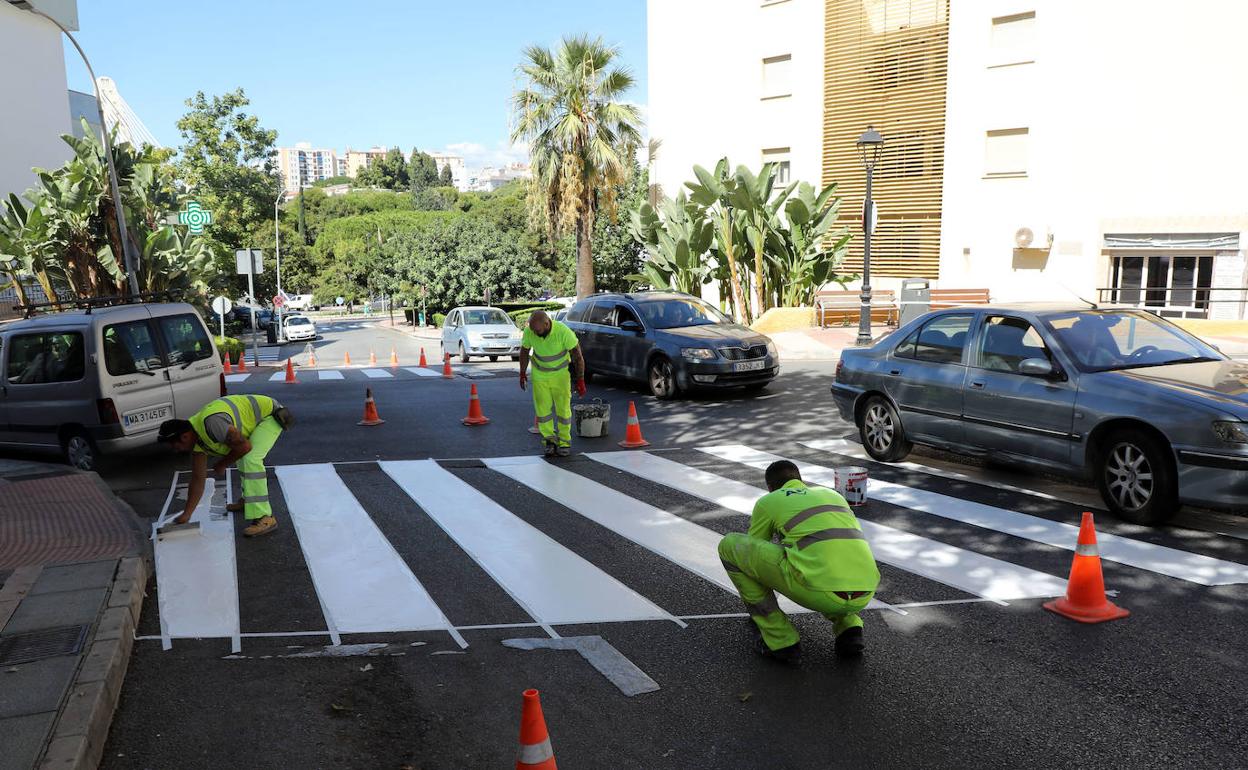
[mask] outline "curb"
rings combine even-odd
[[[120,558],[106,605],[97,623],[90,647],[83,659],[53,727],[52,734],[38,767],[42,770],[84,770],[96,768],[100,762],[127,669],[144,598],[149,569],[146,559],[140,555]]]

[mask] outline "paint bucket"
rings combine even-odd
[[[610,405],[599,399],[594,399],[593,403],[579,404],[572,407],[575,432],[578,436],[584,438],[594,438],[609,436]]]
[[[865,467],[847,466],[834,468],[835,488],[846,500],[852,506],[864,505],[866,501],[868,482],[868,472]]]

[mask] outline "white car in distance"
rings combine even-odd
[[[318,336],[316,326],[311,319],[303,315],[294,315],[285,317],[283,323],[286,339],[290,341],[315,340]]]
[[[519,360],[521,333],[509,315],[499,308],[484,306],[454,308],[446,317],[442,331],[441,348],[443,352],[458,356],[462,362],[468,363],[472,356],[488,356],[491,361],[497,361],[500,356],[511,356],[513,360]]]

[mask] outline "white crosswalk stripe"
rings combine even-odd
[[[424,367],[404,367],[404,370],[420,377],[440,377],[441,373],[432,369]]]
[[[370,379],[386,379],[394,377],[391,372],[381,369],[364,369],[360,372]]]
[[[596,623],[671,620],[681,625],[702,615],[675,617],[637,584],[652,585],[626,571],[596,565],[566,540],[556,540],[535,521],[513,512],[511,498],[475,489],[472,474],[489,473],[493,483],[525,488],[587,520],[577,527],[600,527],[679,567],[692,595],[710,596],[701,586],[708,583],[736,595],[716,552],[721,530],[744,530],[747,516],[764,491],[725,466],[715,474],[652,452],[587,453],[588,460],[628,475],[612,486],[593,480],[590,466],[563,466],[534,456],[483,458],[485,469],[457,475],[436,460],[379,462],[377,468],[463,551],[447,557],[449,565],[474,563],[540,627]],[[300,612],[314,614],[297,633],[313,633],[320,622],[336,642],[341,634],[444,630],[465,644],[448,618],[466,614],[459,605],[475,590],[470,582],[447,581],[432,596],[415,573],[421,568],[410,550],[399,551],[387,537],[397,531],[391,510],[384,531],[331,464],[278,466],[271,494],[283,496],[297,549],[310,576],[317,603]],[[878,561],[932,583],[937,603],[975,601],[1003,603],[1061,595],[1065,579],[1032,567],[1052,563],[1052,572],[1064,572],[1077,538],[1077,527],[940,493],[871,478],[869,496],[871,500],[1021,538],[1025,545],[992,545],[991,555],[978,551],[988,545],[972,539],[949,543],[871,521],[870,502],[859,520]],[[239,599],[235,560],[251,558],[252,549],[234,549],[234,524],[218,510],[224,503],[221,489],[194,514],[204,527],[203,536],[155,543],[163,639],[203,637],[239,640]],[[1132,568],[1204,586],[1248,582],[1248,566],[1100,531],[1101,556]],[[672,493],[710,502],[714,509],[679,515],[622,492],[637,483],[653,494]],[[744,468],[762,469],[783,455],[741,445],[696,447],[704,453]],[[799,461],[803,477],[811,483],[832,485],[832,468]],[[887,575],[872,608],[891,610]],[[255,628],[254,616],[242,638],[293,629]],[[780,600],[787,613],[809,612],[790,601]],[[1013,547],[1031,567],[1012,562],[1008,550]],[[478,617],[468,619],[488,624],[516,618]]]
[[[342,372],[335,370],[321,370],[317,372],[319,380],[324,381],[343,380],[344,376]]]

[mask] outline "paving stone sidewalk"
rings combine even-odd
[[[0,459],[0,748],[0,770],[39,768],[92,768],[97,767],[126,672],[150,564],[149,547],[137,515],[114,495],[96,474],[77,472],[66,466]]]

